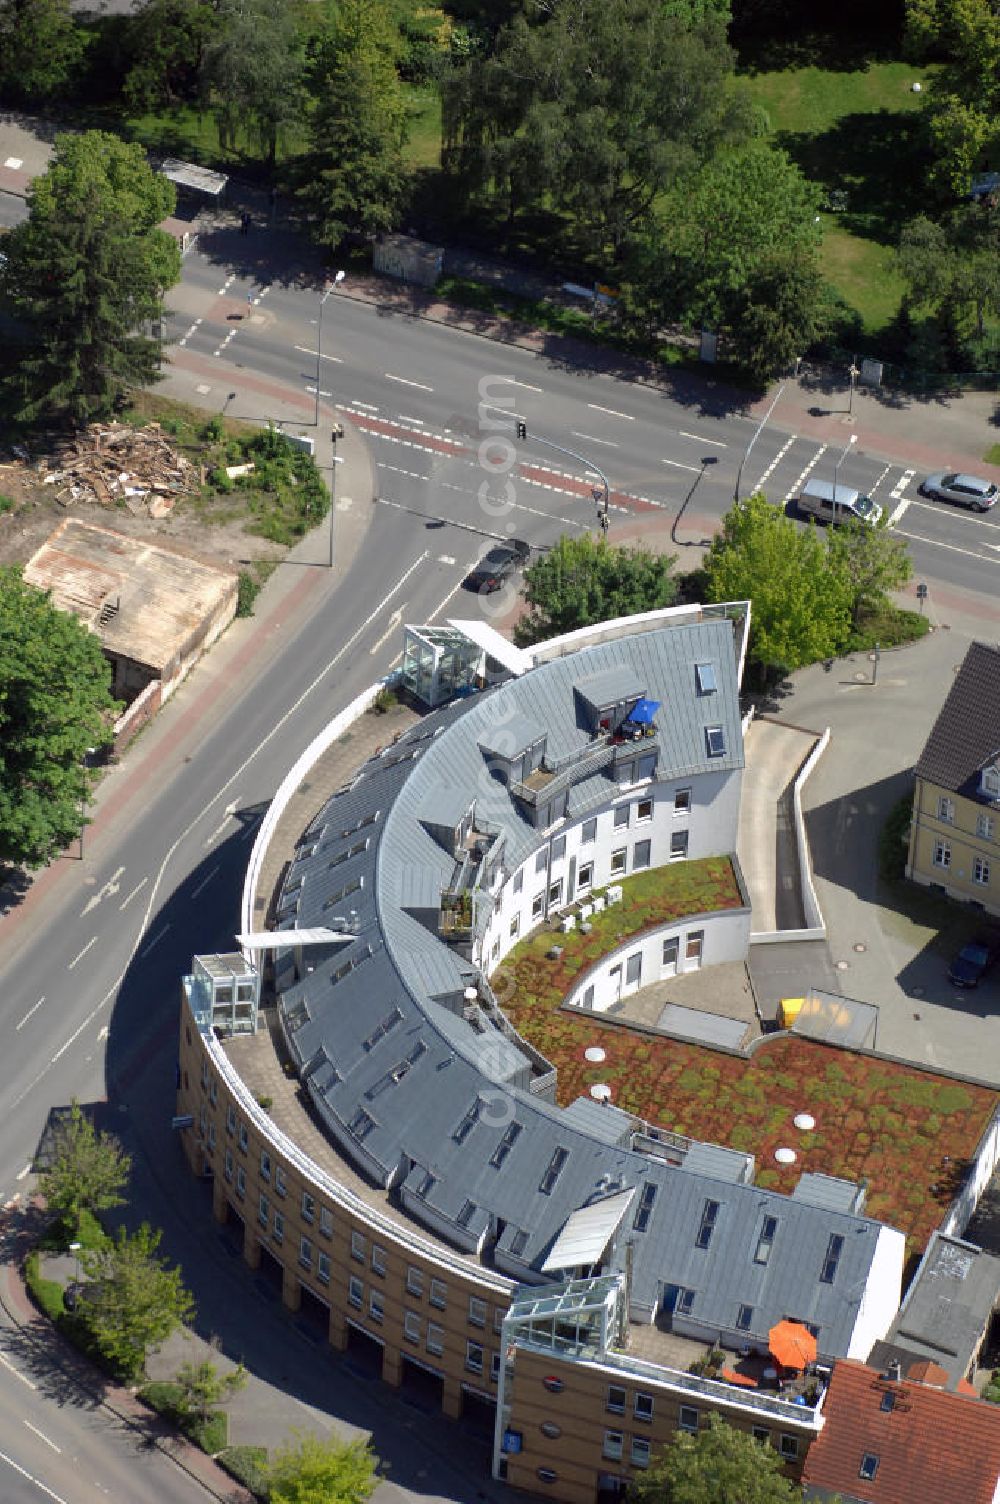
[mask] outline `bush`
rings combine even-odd
[[[224,438],[224,426],[221,418],[217,414],[204,425],[201,436],[204,442],[211,443],[218,443]]]
[[[877,642],[882,649],[917,641],[929,632],[930,624],[926,616],[918,612],[896,606],[886,600],[875,608],[863,608],[857,625],[853,628],[844,652],[872,651]]]
[[[255,576],[246,570],[241,570],[238,579],[238,588],[236,616],[244,618],[253,615],[255,601],[260,589],[260,585]]]
[[[884,882],[895,882],[901,880],[905,875],[908,836],[912,815],[912,795],[907,795],[894,806],[886,820],[879,839],[879,873]]]
[[[230,1476],[243,1485],[259,1499],[266,1501],[270,1498],[267,1478],[268,1460],[267,1448],[260,1446],[233,1446],[219,1453],[215,1460]]]
[[[371,713],[379,715],[386,713],[395,707],[398,703],[396,695],[384,685],[378,692],[371,704],[370,709]]]
[[[47,1318],[55,1324],[59,1325],[65,1313],[63,1286],[57,1281],[48,1279],[42,1276],[40,1270],[40,1253],[33,1249],[26,1259],[24,1268],[25,1282],[32,1299]]]
[[[4,493],[0,493],[0,514],[7,512],[13,509],[15,504],[13,498]]]
[[[139,1396],[143,1401],[208,1454],[213,1456],[226,1447],[228,1439],[228,1417],[224,1411],[212,1411],[205,1420],[183,1411],[183,1391],[180,1385],[171,1381],[153,1381],[140,1388]]]
[[[213,1457],[228,1445],[228,1414],[221,1410],[213,1412],[204,1420],[193,1417],[180,1421],[180,1429],[207,1454]]]

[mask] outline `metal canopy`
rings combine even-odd
[[[635,1186],[572,1212],[542,1266],[542,1272],[587,1267],[598,1262],[617,1230],[635,1195]]]
[[[534,664],[531,654],[515,647],[512,643],[494,628],[484,621],[449,619],[449,625],[485,651],[488,656],[519,677],[528,671]]]
[[[323,927],[292,929],[275,932],[251,932],[237,935],[237,939],[241,947],[247,950],[263,951],[284,948],[351,942],[357,938],[352,932],[336,931]]]

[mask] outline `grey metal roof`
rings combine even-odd
[[[967,1374],[1000,1297],[1000,1259],[975,1245],[935,1232],[904,1304],[886,1338],[886,1350],[890,1358],[895,1355],[890,1349],[900,1349],[910,1358],[927,1358],[947,1370],[951,1389]],[[874,1350],[870,1361],[877,1361]]]
[[[970,646],[936,720],[916,767],[917,777],[966,797],[975,797],[978,790],[978,776],[981,769],[1000,754],[1000,648],[983,642],[974,642]]]
[[[595,707],[614,704],[643,696],[646,692],[646,686],[638,676],[633,666],[625,663],[615,663],[597,671],[578,676],[575,681],[575,688],[588,703]]]
[[[483,752],[512,759],[548,735],[547,727],[527,715],[514,715],[486,731],[480,739],[479,746]]]
[[[864,1199],[863,1187],[853,1182],[816,1172],[804,1172],[792,1192],[793,1199],[841,1211],[854,1212],[862,1210]]]
[[[570,1214],[596,1195],[641,1185],[656,1186],[645,1232],[625,1223],[634,1245],[633,1286],[636,1304],[654,1306],[668,1283],[696,1289],[694,1315],[720,1328],[734,1326],[737,1303],[754,1305],[754,1334],[789,1314],[820,1325],[823,1352],[845,1352],[879,1224],[741,1185],[746,1159],[716,1146],[694,1146],[682,1170],[651,1159],[626,1143],[621,1113],[583,1101],[565,1112],[529,1089],[537,1083],[529,1056],[477,1011],[467,1020],[464,993],[477,974],[470,962],[437,938],[440,893],[453,877],[454,860],[424,825],[428,810],[465,810],[475,799],[477,821],[504,837],[506,871],[513,872],[542,842],[504,785],[490,776],[482,750],[504,725],[538,725],[547,734],[547,756],[558,759],[593,741],[576,693],[582,682],[632,687],[662,702],[656,718],[660,781],[742,768],[743,751],[731,623],[713,620],[618,638],[542,664],[513,681],[442,708],[365,764],[313,822],[286,875],[278,908],[282,924],[345,927],[354,938],[327,953],[309,952],[314,969],[282,992],[280,1008],[287,1039],[321,1118],[341,1149],[380,1184],[399,1179],[407,1210],[432,1222],[458,1246],[477,1249],[489,1224],[499,1233],[494,1256],[498,1266],[535,1276]],[[820,1286],[818,1278],[831,1230],[850,1231],[837,1283]],[[769,1266],[752,1263],[763,1207],[778,1217],[781,1229]],[[618,786],[604,774],[587,778],[580,802],[590,810],[612,802]],[[694,1247],[706,1198],[722,1208],[709,1251]],[[693,666],[699,660],[719,664],[718,692],[698,697]],[[723,728],[725,757],[707,759],[705,725]]]

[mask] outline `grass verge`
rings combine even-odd
[[[853,630],[845,652],[872,651],[877,644],[882,649],[904,645],[918,640],[929,633],[930,623],[927,617],[918,612],[896,606],[891,602],[887,601],[876,607],[863,612],[859,622]]]
[[[27,1256],[24,1267],[25,1284],[31,1297],[46,1317],[56,1325],[61,1325],[65,1312],[63,1293],[63,1286],[57,1281],[45,1278],[40,1271],[40,1255],[38,1250],[34,1248]]]
[[[228,1474],[245,1487],[258,1499],[267,1502],[270,1497],[268,1478],[268,1450],[261,1446],[235,1446],[226,1448],[216,1456],[215,1460]]]
[[[1000,465],[1000,443],[990,446],[983,456],[984,462],[995,465]]]
[[[151,1408],[171,1423],[208,1455],[213,1456],[226,1448],[228,1439],[228,1415],[220,1410],[213,1411],[204,1419],[186,1412],[181,1407],[182,1387],[171,1381],[152,1381],[139,1390],[139,1397]]]

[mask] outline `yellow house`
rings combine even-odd
[[[1000,914],[1000,648],[978,641],[970,646],[917,764],[913,815],[906,870],[911,879],[978,906],[993,914]]]

